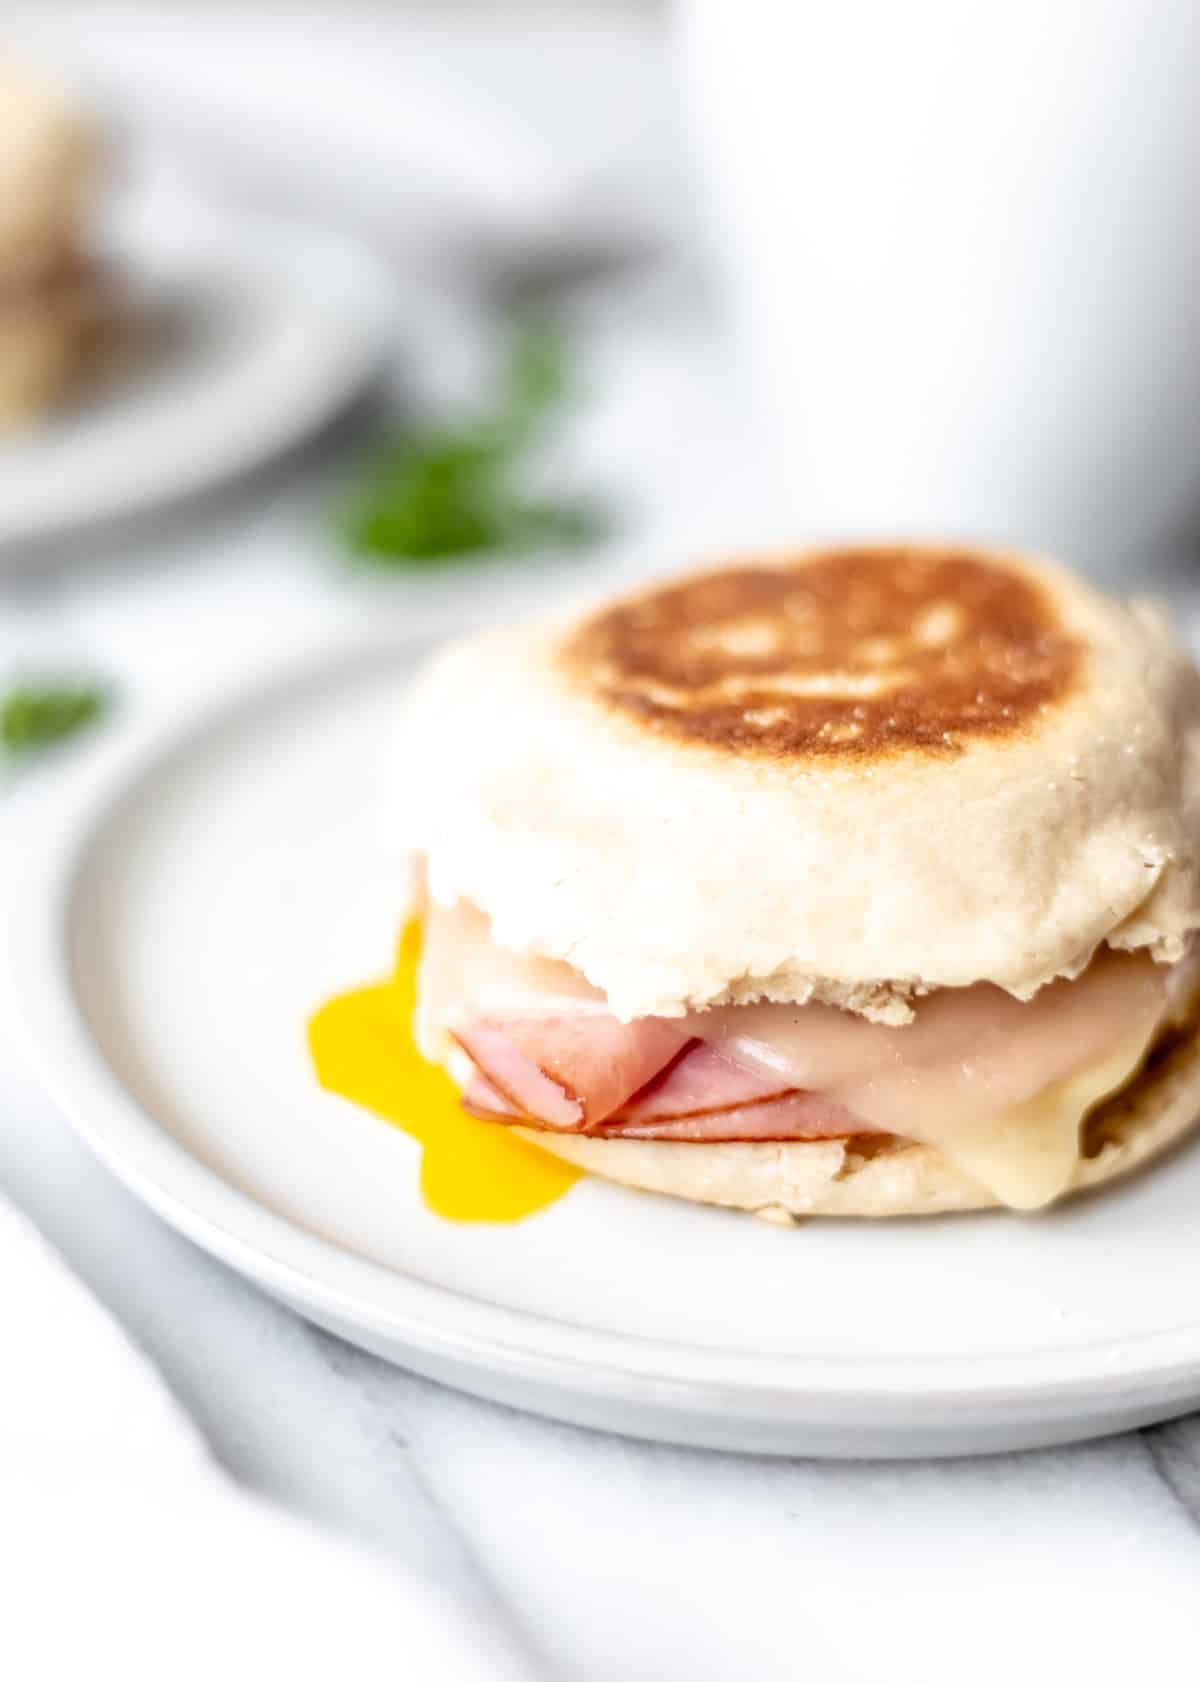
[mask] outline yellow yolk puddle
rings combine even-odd
[[[309,1045],[320,1086],[369,1110],[405,1131],[423,1146],[420,1183],[425,1205],[444,1218],[462,1221],[512,1221],[552,1205],[581,1176],[580,1172],[514,1135],[507,1126],[475,1120],[462,1109],[459,1091],[442,1068],[428,1062],[418,1051],[412,1032],[421,933],[415,919],[403,930],[392,979],[335,996],[315,1013],[308,1026]]]

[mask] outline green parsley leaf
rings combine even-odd
[[[14,686],[0,701],[0,744],[10,757],[26,757],[59,742],[96,721],[106,708],[108,696],[95,685],[60,685],[29,682]]]
[[[515,482],[524,455],[538,442],[554,409],[564,400],[570,385],[564,346],[558,334],[543,326],[527,326],[515,335],[494,409],[456,426],[431,427],[410,432],[384,448],[366,468],[343,516],[342,527],[353,551],[381,565],[427,566],[458,558],[534,546],[576,546],[592,541],[605,529],[599,511],[581,502],[532,501],[521,493]]]

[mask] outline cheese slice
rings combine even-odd
[[[874,1024],[824,1004],[726,1007],[696,1018],[699,1032],[739,1059],[787,1075],[799,1087],[828,1094],[871,1128],[936,1148],[957,1168],[1011,1208],[1036,1208],[1059,1196],[1071,1182],[1079,1159],[1081,1123],[1093,1105],[1129,1081],[1171,1010],[1167,970],[1145,956],[1102,951],[1078,980],[1056,982],[1025,1003],[987,984],[936,993],[918,1002],[913,1024],[897,1027]]]
[[[549,959],[517,956],[493,944],[488,919],[473,907],[461,901],[451,909],[430,905],[424,913],[424,938],[419,969],[415,1025],[418,1047],[428,1059],[449,1066],[458,1060],[449,1031],[479,1017],[557,1016],[569,1011],[608,1013],[606,997],[569,965]]]
[[[918,1142],[935,1147],[955,1168],[990,1192],[1001,1203],[1017,1211],[1045,1207],[1071,1185],[1080,1159],[1083,1123],[1088,1113],[1102,1100],[1125,1085],[1141,1066],[1156,1032],[1153,1026],[1149,1032],[1125,1040],[1110,1054],[999,1115],[983,1119],[967,1114],[951,1116],[934,1112],[931,1120],[914,1115],[906,1134]]]

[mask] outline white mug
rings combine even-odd
[[[778,513],[796,534],[957,534],[1049,547],[1100,569],[1187,545],[1200,534],[1200,3],[1188,0],[680,0],[676,24],[723,269],[749,349],[778,466]]]

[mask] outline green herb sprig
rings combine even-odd
[[[108,698],[104,690],[93,684],[59,684],[29,681],[14,685],[0,699],[0,747],[9,759],[25,760],[77,733],[97,721],[107,708]]]
[[[606,525],[596,505],[577,499],[536,499],[524,494],[518,484],[519,470],[530,449],[542,439],[551,416],[567,396],[569,381],[565,348],[558,334],[543,326],[522,328],[515,336],[494,408],[466,422],[411,431],[384,449],[366,468],[344,511],[342,527],[354,553],[383,566],[425,567],[451,559],[525,548],[580,546],[601,535]]]

